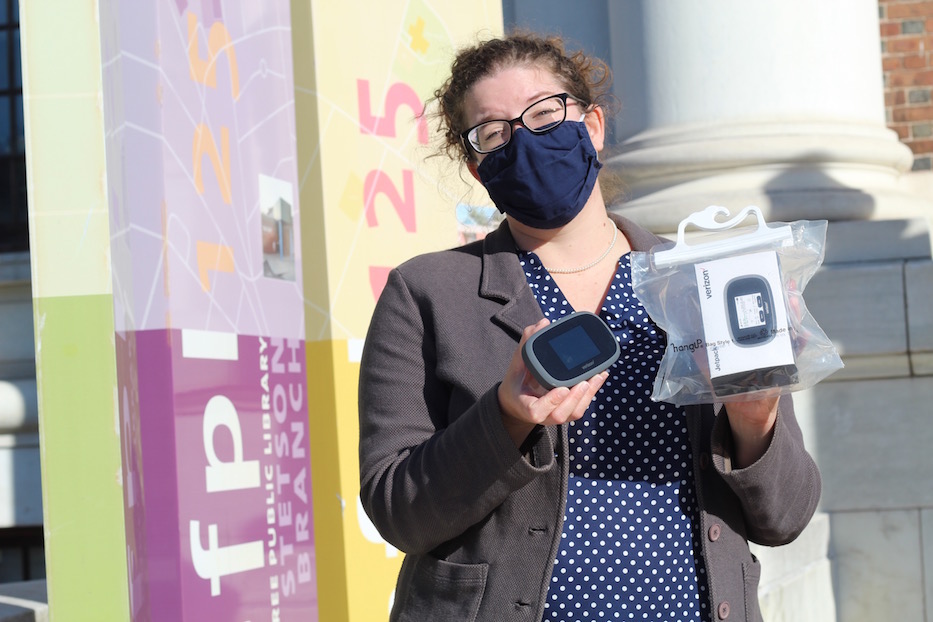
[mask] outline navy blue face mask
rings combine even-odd
[[[553,229],[567,224],[582,210],[594,187],[601,164],[584,122],[566,121],[549,133],[536,134],[518,127],[505,147],[486,156],[476,169],[491,198],[499,210],[527,226],[540,229]]]

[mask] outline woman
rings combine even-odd
[[[581,54],[567,55],[559,40],[519,34],[482,43],[457,55],[449,81],[437,92],[449,150],[457,150],[506,218],[485,240],[416,258],[393,270],[374,314],[363,355],[360,383],[362,505],[386,540],[407,553],[399,578],[392,620],[761,620],[756,591],[760,569],[745,539],[773,546],[792,541],[808,523],[820,496],[819,472],[803,445],[790,397],[686,408],[650,401],[651,385],[666,343],[631,291],[628,252],[651,248],[659,239],[623,218],[608,214],[597,177],[606,130],[603,106],[608,73],[604,64]],[[576,309],[599,313],[618,337],[624,354],[612,368],[571,388],[542,389],[527,372],[520,354],[521,344],[550,321]]]

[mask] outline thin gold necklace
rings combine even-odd
[[[582,272],[593,268],[605,259],[614,247],[617,240],[619,229],[612,223],[614,233],[610,244],[602,254],[593,261],[583,266],[575,268],[554,269],[548,268],[548,272],[552,274],[569,274]]]

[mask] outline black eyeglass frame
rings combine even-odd
[[[512,129],[516,123],[521,123],[523,127],[534,134],[539,135],[549,133],[566,121],[567,116],[568,98],[574,103],[586,109],[588,105],[568,93],[564,92],[547,96],[533,102],[517,117],[511,120],[501,119],[490,119],[475,125],[460,133],[460,137],[468,153],[471,151],[484,155],[500,150],[509,144],[511,140]],[[559,98],[563,105],[563,117],[559,122],[537,129],[530,128],[522,121],[522,117],[533,108],[539,104],[553,98]],[[510,131],[509,139],[491,150],[480,150],[470,141],[469,136],[471,132],[484,125],[497,122],[507,123]]]

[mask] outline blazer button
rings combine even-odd
[[[718,540],[721,534],[721,527],[717,524],[713,524],[708,531],[708,536],[710,541],[715,542]]]
[[[719,604],[717,611],[719,619],[724,620],[728,618],[731,610],[730,605],[727,601],[724,601]]]
[[[699,465],[702,470],[708,469],[709,465],[709,454],[702,452],[699,457]]]

